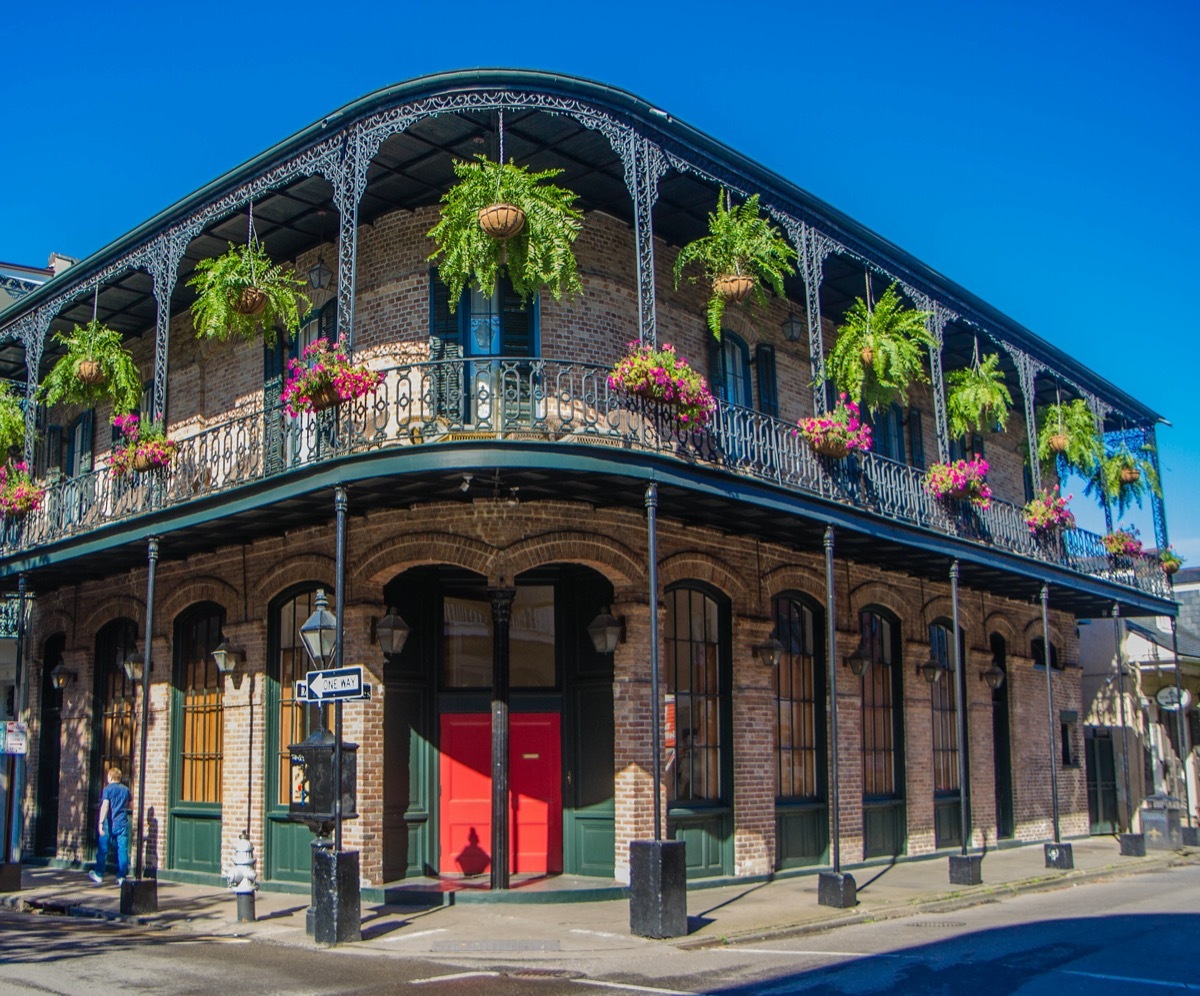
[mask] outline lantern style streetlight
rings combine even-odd
[[[315,609],[299,630],[302,641],[315,670],[321,670],[333,660],[335,654],[336,620],[328,607],[329,603],[324,589],[318,589],[315,596]]]

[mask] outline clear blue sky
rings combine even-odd
[[[0,138],[0,260],[42,265],[51,250],[84,257],[178,199],[344,103],[389,83],[448,69],[497,65],[546,69],[594,78],[632,91],[795,181],[954,279],[1165,415],[1173,425],[1159,429],[1171,541],[1196,566],[1200,561],[1200,414],[1194,383],[1200,215],[1197,198],[1200,2],[1185,0],[1140,4],[1070,0],[971,4],[962,2],[738,3],[445,3],[100,4],[15,4],[5,15],[0,90],[5,112]],[[1151,538],[1149,515],[1132,517]]]

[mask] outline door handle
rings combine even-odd
[[[566,773],[566,784],[569,789],[572,785],[573,781],[572,772],[569,768]]]

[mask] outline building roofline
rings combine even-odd
[[[770,199],[789,201],[842,231],[844,236],[903,269],[916,280],[937,289],[940,296],[979,315],[1021,348],[1116,404],[1124,413],[1155,424],[1162,416],[973,293],[815,195],[642,98],[614,86],[564,74],[537,70],[481,68],[432,74],[384,87],[347,103],[172,204],[0,312],[0,328],[25,311],[99,270],[109,259],[128,251],[213,199],[218,193],[262,172],[268,166],[313,143],[331,125],[345,126],[386,106],[436,94],[492,88],[523,89],[578,98],[634,118],[645,130],[689,146],[742,175]]]

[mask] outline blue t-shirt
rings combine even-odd
[[[103,791],[101,800],[109,802],[109,823],[115,832],[123,829],[128,825],[129,807],[131,793],[128,787],[119,782],[108,784]]]

